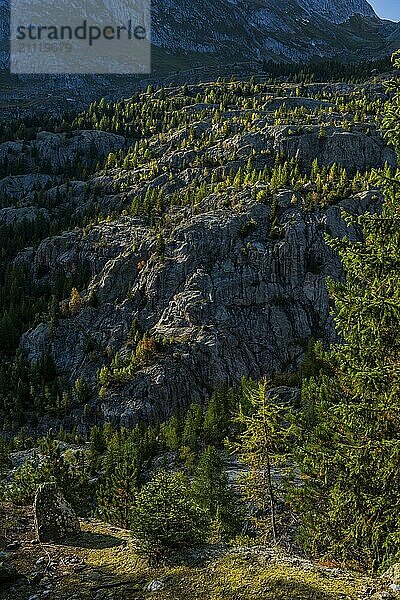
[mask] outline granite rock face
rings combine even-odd
[[[62,542],[80,533],[80,524],[75,512],[65,498],[55,483],[45,483],[40,485],[36,493],[34,503],[34,507],[35,527],[37,538],[40,542]]]
[[[341,279],[342,265],[326,241],[326,236],[359,238],[357,226],[347,227],[341,209],[357,214],[380,209],[382,199],[379,192],[372,190],[357,194],[353,190],[368,189],[369,174],[362,171],[397,163],[394,151],[386,145],[373,118],[352,119],[349,112],[343,113],[342,98],[359,98],[361,93],[376,102],[385,100],[383,85],[334,84],[284,85],[254,88],[254,109],[243,87],[216,120],[215,111],[221,108],[213,86],[207,91],[202,84],[182,88],[164,88],[168,101],[178,99],[189,124],[175,123],[166,132],[149,135],[142,149],[134,139],[97,130],[63,133],[36,132],[33,140],[1,143],[0,154],[12,169],[0,183],[0,194],[4,195],[0,221],[13,222],[19,218],[27,230],[32,216],[41,228],[39,239],[13,256],[13,264],[24,268],[29,282],[49,295],[62,282],[60,315],[52,314],[52,323],[45,320],[21,336],[21,348],[30,362],[40,363],[45,352],[51,351],[57,371],[73,394],[71,413],[62,417],[63,426],[87,426],[107,419],[126,426],[144,420],[165,418],[194,401],[204,401],[221,385],[236,385],[242,377],[279,376],[283,385],[297,372],[311,336],[329,342],[335,338],[325,278]],[[328,184],[322,192],[308,173],[315,158],[321,170],[334,164],[347,168],[348,178],[337,194]],[[279,177],[279,184],[273,181],[283,156],[298,167],[299,178]],[[84,379],[89,389],[88,407],[83,407],[74,393],[75,380]],[[70,311],[67,296],[78,286],[81,297],[76,310]],[[137,359],[138,343],[150,339],[151,352]],[[364,184],[350,179],[359,170]],[[20,175],[14,173],[14,160],[18,160]],[[160,92],[153,92],[156,107]]]
[[[124,146],[126,140],[121,136],[101,131],[78,131],[71,134],[41,131],[37,135],[36,139],[30,142],[8,141],[0,144],[0,169],[5,168],[14,174],[21,175],[29,175],[29,177],[17,182],[20,190],[21,182],[31,188],[33,182],[39,189],[46,183],[44,177],[39,175],[33,176],[32,174],[45,168],[48,173],[57,174],[69,169],[74,172],[78,163],[85,167],[96,160],[106,157],[112,150],[118,150]],[[7,185],[11,186],[15,180],[14,176],[8,180]]]
[[[48,212],[44,209],[39,209],[35,207],[12,208],[6,208],[0,209],[0,223],[4,223],[6,225],[17,224],[25,221],[31,223],[41,218],[41,219],[48,220],[49,216]]]
[[[157,255],[155,234],[136,219],[127,216],[103,226],[101,239],[93,229],[88,235],[65,234],[61,245],[58,237],[43,241],[34,257],[34,267],[40,271],[55,269],[61,260],[77,269],[89,263],[93,274],[89,288],[83,295],[96,294],[97,307],[86,304],[76,315],[61,319],[55,329],[44,323],[23,335],[21,343],[31,361],[38,360],[46,346],[51,348],[57,368],[73,382],[80,376],[91,386],[93,408],[99,412],[101,418],[127,425],[141,420],[167,416],[192,401],[205,399],[214,388],[224,384],[237,384],[242,376],[254,377],[295,371],[299,366],[310,336],[322,337],[326,342],[335,338],[325,281],[327,276],[339,279],[343,273],[338,258],[325,242],[325,234],[356,239],[359,234],[356,227],[347,227],[342,217],[342,209],[354,214],[379,209],[381,198],[377,191],[366,192],[327,208],[305,211],[293,190],[286,190],[276,196],[277,225],[271,229],[271,207],[239,195],[236,209],[217,208],[211,205],[202,209],[202,214],[188,216],[169,230],[163,255]],[[134,320],[143,332],[163,341],[146,363],[137,367],[129,380],[107,389],[99,399],[97,373],[104,363],[108,365],[117,354],[121,363],[129,359],[133,347],[129,333]],[[69,235],[74,243],[66,244]]]
[[[309,169],[316,158],[319,165],[331,166],[336,163],[346,168],[349,173],[353,173],[358,170],[363,171],[373,167],[382,167],[387,162],[390,166],[395,166],[397,162],[394,150],[386,145],[381,137],[374,127],[361,127],[350,132],[331,126],[321,128],[311,127],[304,127],[300,133],[292,132],[290,127],[274,127],[270,129],[274,139],[274,151],[283,153],[289,157],[297,159],[301,168]]]

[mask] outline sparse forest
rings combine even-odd
[[[45,129],[72,149],[65,160],[44,157],[42,125],[33,118],[0,125],[1,141],[22,146],[0,157],[0,504],[19,512],[33,503],[39,485],[55,481],[74,510],[89,523],[129,533],[135,558],[157,582],[172,556],[178,556],[179,572],[166,573],[172,580],[201,562],[201,551],[218,558],[215,569],[226,573],[226,588],[187,598],[270,598],[270,587],[254,576],[255,596],[238,596],[244,591],[228,574],[247,580],[245,561],[250,548],[261,548],[254,571],[273,560],[262,552],[279,550],[338,570],[338,588],[332,593],[321,585],[319,570],[309,589],[279,587],[280,573],[272,572],[279,598],[361,598],[358,578],[380,575],[399,561],[398,536],[400,370],[399,366],[400,284],[399,170],[393,158],[400,148],[400,81],[387,61],[345,67],[333,61],[302,67],[264,62],[264,77],[150,89],[125,100],[92,102],[85,112],[50,119]],[[260,322],[254,307],[279,315],[279,325],[260,334],[282,346],[263,349],[257,331],[246,332],[245,357],[236,353],[234,334],[222,328],[238,305],[256,329]],[[194,249],[215,216],[228,240],[228,253],[213,249],[217,258],[197,257]],[[305,283],[283,253],[291,239],[308,249],[299,260],[306,273]],[[232,291],[216,313],[209,313],[228,287],[227,281],[235,269],[251,291]],[[85,156],[74,150],[76,131],[112,136],[91,139]],[[189,278],[173,252],[185,247],[196,266]],[[171,301],[165,271],[174,262],[180,281]],[[295,304],[303,288],[307,307],[290,321],[288,304]],[[201,382],[196,361],[203,361],[208,378],[196,390],[191,381]],[[176,403],[166,407],[163,395],[151,397],[164,387]],[[222,359],[234,363],[234,375],[224,376]],[[27,176],[29,193],[13,191],[15,177],[22,187]],[[224,275],[215,286],[213,259]],[[352,163],[352,143],[365,149]],[[296,320],[307,322],[306,333],[295,331]],[[65,340],[71,339],[71,355],[65,354]],[[349,585],[346,568],[357,574]],[[148,292],[154,280],[160,296]],[[295,582],[295,564],[286,566]],[[193,297],[181,310],[180,298]],[[291,286],[278,286],[287,275]],[[228,552],[241,548],[235,559]],[[292,353],[279,350],[293,345]],[[398,54],[393,67],[400,69]]]

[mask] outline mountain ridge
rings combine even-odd
[[[195,8],[185,0],[160,0],[153,4],[153,45],[173,53],[186,53],[191,51],[200,55],[213,55],[214,60],[245,59],[259,60],[264,59],[301,61],[316,58],[330,58],[337,57],[343,60],[367,58],[389,53],[400,41],[400,27],[397,33],[396,42],[391,49],[386,43],[386,23],[379,19],[369,3],[364,0],[354,0],[348,3],[341,0],[319,3],[314,0],[289,0],[283,5],[275,0],[264,0],[258,3],[240,0],[233,3],[226,0],[220,0],[212,4],[206,0],[199,0]],[[369,31],[372,22],[377,30],[373,40],[365,36],[364,30]],[[374,45],[371,53],[368,47],[372,41]]]
[[[345,61],[386,55],[400,44],[400,27],[393,23],[379,19],[371,5],[365,0],[289,0],[283,5],[277,0],[262,0],[256,3],[252,0],[218,0],[214,2],[199,0],[194,4],[186,0],[155,0],[152,5],[152,47],[180,58],[184,64],[204,62],[209,59],[216,61],[258,60],[267,59],[297,61],[336,57]],[[9,0],[3,0],[0,4],[0,66],[6,71],[9,59],[8,40]],[[107,7],[106,3],[103,13],[126,15],[128,8],[124,4],[124,0],[120,0],[117,6]],[[376,30],[372,40],[368,34],[373,24]],[[153,66],[158,67],[156,58]]]
[[[263,61],[304,63],[332,59],[344,62],[368,61],[390,56],[400,45],[400,24],[380,19],[366,0],[333,0],[320,2],[316,0],[288,0],[283,4],[277,0],[218,0],[197,0],[195,4],[186,0],[154,0],[152,7],[152,72],[150,77],[99,75],[9,75],[9,45],[8,38],[9,0],[1,0],[0,5],[0,74],[1,80],[0,103],[10,107],[9,117],[15,109],[18,114],[41,107],[52,114],[72,109],[82,110],[94,99],[104,97],[117,99],[130,95],[133,90],[145,87],[149,84],[161,85],[180,80],[184,74],[186,80],[191,81],[191,73],[195,74],[194,81],[206,81],[211,67],[218,75],[231,77],[237,65],[246,65],[247,72],[259,70]],[[123,1],[119,0],[121,14],[125,14]],[[114,11],[114,5],[107,10]]]
[[[370,3],[365,0],[298,0],[298,4],[305,9],[318,14],[336,23],[342,23],[349,19],[353,15],[358,14],[364,16],[377,17],[375,12]]]

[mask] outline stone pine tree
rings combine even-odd
[[[97,497],[98,510],[101,516],[106,522],[125,528],[130,528],[132,520],[133,506],[136,496],[138,488],[138,470],[136,462],[133,458],[131,464],[124,461],[117,465],[112,473],[107,474],[98,490]]]
[[[232,390],[221,389],[213,393],[213,394],[209,401],[204,415],[203,432],[205,442],[211,445],[219,446],[229,433],[229,428],[231,420],[232,410],[234,399]]]
[[[113,433],[109,438],[103,433],[102,440],[98,438],[98,448],[102,451],[106,445],[106,452],[102,460],[100,460],[102,474],[101,483],[98,488],[97,495],[97,501],[99,513],[105,521],[128,529],[131,525],[133,508],[139,485],[139,475],[141,463],[139,452],[132,435],[127,429]],[[93,458],[94,440],[92,437],[89,458]]]
[[[348,220],[360,226],[363,241],[355,243],[345,240],[329,241],[339,251],[347,276],[343,283],[329,282],[330,295],[334,303],[336,328],[342,343],[334,345],[325,353],[323,367],[319,373],[304,382],[303,401],[308,416],[303,435],[303,441],[297,456],[304,484],[293,493],[293,505],[301,514],[303,539],[308,548],[343,561],[355,561],[366,568],[377,569],[399,558],[400,512],[399,508],[400,486],[400,172],[393,178],[383,177],[381,183],[385,196],[383,208]],[[395,95],[386,108],[385,124],[390,141],[400,150],[400,106],[399,81],[393,84]]]

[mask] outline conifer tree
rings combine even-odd
[[[201,406],[194,402],[189,408],[185,418],[182,436],[182,442],[184,446],[187,446],[194,451],[198,450],[199,445],[201,442],[203,423],[203,411]]]
[[[103,519],[111,523],[127,528],[131,525],[133,506],[138,489],[140,465],[139,453],[133,431],[123,429],[112,434],[108,438],[104,430],[101,435],[97,430],[91,438],[91,448],[101,452],[106,447],[106,451],[102,461],[103,478],[97,494],[97,499],[99,511]]]
[[[81,296],[80,295],[78,290],[74,287],[71,291],[70,299],[68,305],[71,314],[76,314],[81,308],[83,304],[83,301]]]
[[[264,380],[257,383],[250,381],[246,384],[242,383],[241,390],[243,397],[242,405],[236,419],[243,429],[238,437],[238,441],[233,447],[241,463],[247,467],[247,471],[241,478],[242,487],[245,497],[253,507],[253,515],[251,519],[258,533],[268,542],[271,534],[273,542],[277,542],[278,530],[276,514],[276,508],[279,497],[280,489],[273,477],[272,468],[280,465],[283,469],[287,461],[287,453],[288,441],[293,434],[294,428],[290,411],[286,405],[279,404],[274,398],[268,396],[267,389],[267,382]]]
[[[135,461],[130,462],[122,461],[105,478],[104,482],[100,485],[97,496],[98,509],[103,520],[109,523],[125,528],[129,528],[132,522],[134,501],[137,493],[138,470]]]
[[[320,373],[304,381],[303,400],[313,418],[305,423],[303,443],[297,457],[304,484],[293,493],[294,506],[300,510],[304,542],[308,548],[336,559],[357,561],[363,567],[377,569],[398,558],[398,532],[400,528],[400,514],[397,509],[400,490],[400,205],[400,178],[398,173],[395,179],[383,178],[381,182],[385,196],[384,207],[355,218],[348,216],[349,222],[356,223],[362,230],[362,241],[330,240],[331,244],[339,253],[346,272],[346,280],[341,283],[329,282],[330,295],[334,303],[336,328],[342,343],[333,345],[324,356],[324,365]],[[386,110],[385,126],[389,127],[388,138],[400,150],[400,82],[393,85],[396,92]]]
[[[194,475],[193,486],[193,493],[195,499],[201,507],[205,509],[210,520],[212,533],[219,532],[218,538],[229,536],[235,533],[238,529],[240,522],[240,517],[238,503],[238,499],[229,482],[228,477],[221,454],[212,446],[208,446],[205,450],[200,459]]]
[[[216,445],[221,444],[225,437],[227,436],[231,419],[231,411],[233,400],[232,394],[223,389],[214,393],[210,399],[204,415],[204,439],[206,443]]]
[[[158,564],[165,556],[166,552],[196,544],[204,539],[207,532],[207,526],[206,513],[194,500],[189,482],[182,473],[170,473],[163,471],[153,477],[151,481],[141,488],[135,503],[132,531],[139,544],[139,549],[145,556],[150,564]]]
[[[163,438],[168,449],[169,450],[173,451],[178,449],[180,445],[180,440],[181,436],[180,432],[181,428],[179,416],[175,415],[169,419],[169,421],[163,426],[162,430]]]

